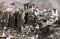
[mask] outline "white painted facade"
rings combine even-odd
[[[56,11],[52,10],[52,15],[58,16],[58,10],[54,10]]]
[[[58,20],[58,18],[59,14],[58,16],[58,10],[56,8],[55,12],[53,9],[52,12],[52,13],[53,18],[55,15],[56,19],[54,20]]]

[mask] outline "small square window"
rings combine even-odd
[[[32,6],[29,6],[29,8],[32,8]]]
[[[35,9],[32,10],[35,11]]]

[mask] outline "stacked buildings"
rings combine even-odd
[[[17,7],[12,5],[13,6],[10,6],[6,7],[6,9],[2,11],[0,11],[0,16],[1,14],[0,19],[0,37],[5,37],[4,38],[5,39],[55,39],[54,32],[55,34],[55,28],[59,28],[57,27],[58,25],[57,24],[55,25],[54,23],[59,20],[58,10],[56,9],[46,9],[39,6],[35,4],[29,3],[27,3],[23,5],[24,7],[24,9],[23,10]],[[60,37],[56,35],[56,38]],[[45,33],[46,33],[46,34],[45,35]],[[44,36],[45,36],[45,37],[44,38]],[[3,38],[2,38],[2,39],[3,39]]]

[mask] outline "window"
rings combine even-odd
[[[32,6],[29,6],[29,8],[32,8]]]
[[[32,10],[35,11],[35,9]]]

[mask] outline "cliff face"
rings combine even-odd
[[[21,5],[22,4],[28,2],[38,4],[44,7],[49,7],[47,6],[52,7],[50,6],[54,5],[54,2],[56,6],[58,3],[58,6],[60,2],[58,1],[60,0],[52,0],[54,1],[48,0],[2,0],[10,3],[12,2],[16,2],[16,3]],[[52,2],[53,2],[53,3],[52,4]]]
[[[60,5],[59,4],[60,4],[60,0],[0,0],[0,3],[2,1],[8,2],[8,3],[15,2],[15,5],[17,5],[19,7],[23,8],[23,4],[29,2],[31,3],[37,4],[45,8],[55,8],[58,9],[59,12],[60,12],[60,7],[59,7]],[[60,14],[60,13],[59,14]]]

